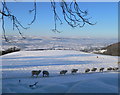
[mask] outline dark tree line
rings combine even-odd
[[[9,48],[5,50],[1,50],[0,52],[0,56],[3,55],[14,52],[20,51],[20,48],[14,47],[10,47],[12,48]]]
[[[73,28],[78,27],[84,27],[85,24],[94,25],[96,24],[91,22],[90,21],[91,18],[86,17],[88,16],[88,11],[85,11],[81,10],[78,4],[79,3],[74,0],[71,2],[66,2],[65,0],[61,0],[61,2],[59,2],[59,6],[58,6],[54,0],[50,0],[52,11],[53,9],[54,17],[54,29],[51,30],[55,32],[60,32],[57,28],[57,22],[60,22],[58,23],[63,24],[63,22],[57,12],[57,8],[56,7],[60,7],[62,10],[63,17],[66,23]],[[9,8],[8,9],[7,2],[4,0],[2,0],[1,5],[2,3],[2,9],[0,9],[1,19],[0,19],[2,23],[2,25],[3,35],[6,41],[9,42],[9,40],[6,35],[5,22],[5,18],[7,18],[11,20],[13,30],[16,29],[17,29],[22,38],[26,38],[22,35],[22,31],[21,33],[20,28],[26,29],[30,28],[28,27],[23,26],[21,22],[17,19],[17,17],[13,14],[12,13]],[[33,17],[31,21],[28,25],[32,25],[35,21],[36,20],[36,16],[37,12],[36,11],[37,7],[36,2],[37,4],[36,0],[34,0],[33,3],[33,8],[29,10],[30,13],[34,13]]]

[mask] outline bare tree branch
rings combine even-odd
[[[33,24],[36,19],[36,0],[34,0],[34,8],[31,10],[29,10],[30,13],[34,12],[34,16],[32,22],[31,20],[30,24],[27,25],[29,25]]]
[[[60,5],[60,6],[62,10],[63,17],[64,19],[67,23],[69,25],[73,28],[80,26],[78,27],[84,27],[85,24],[94,25],[97,23],[92,23],[88,20],[91,18],[87,18],[88,14],[88,12],[86,11],[82,11],[79,7],[79,6],[75,0],[72,1],[74,2],[65,2],[65,0],[61,0]],[[53,30],[53,31],[58,32],[60,31],[58,30],[57,29],[57,21],[60,21],[60,24],[62,24],[61,18],[59,16],[56,10],[56,2],[53,0],[51,0],[51,7],[53,8],[54,18],[55,26]]]
[[[5,0],[2,2],[2,6],[4,6],[2,8],[4,9],[0,10],[0,14],[2,14],[2,24],[3,34],[6,41],[9,42],[8,38],[6,37],[5,24],[5,17],[9,18],[10,19],[11,19],[13,26],[13,30],[16,28],[21,36],[21,37],[25,39],[25,38],[22,34],[20,30],[20,27],[24,29],[28,29],[30,27],[24,27],[17,18],[17,17],[12,14],[11,13],[6,4]]]
[[[73,0],[73,2],[65,2],[65,0],[61,0],[60,3],[59,1],[60,7],[62,11],[63,17],[65,21],[66,23],[67,21],[67,24],[73,28],[78,27],[83,27],[86,25],[84,24],[94,25],[97,23],[93,23],[89,21],[91,18],[92,17],[88,18],[87,15],[88,17],[88,11],[86,10],[87,11],[82,11],[79,7],[78,2],[77,4],[76,0]],[[13,27],[13,31],[15,29],[17,29],[19,34],[20,34],[22,38],[24,38],[20,30],[20,28],[24,29],[28,29],[30,27],[24,27],[20,22],[15,15],[12,14],[8,8],[8,6],[6,4],[5,0],[2,0],[4,1],[0,3],[2,3],[2,7],[3,7],[1,11],[0,9],[0,14],[2,15],[1,18],[2,24],[3,34],[6,41],[9,42],[8,38],[6,37],[5,22],[5,17],[11,19]],[[57,8],[55,8],[59,6],[55,4],[57,3],[53,0],[50,0],[52,11],[53,9],[54,17],[54,29],[51,30],[55,32],[60,32],[57,28],[57,22],[59,22],[60,24],[64,24],[63,23],[59,15],[58,16]],[[34,13],[32,21],[27,25],[31,25],[35,22],[36,18],[37,10],[36,0],[34,0],[33,7],[33,9],[29,10],[30,13]]]
[[[53,0],[51,0],[51,6],[53,10],[54,14],[54,19],[55,25],[54,29],[51,30],[55,32],[61,32],[57,30],[57,22],[56,24],[57,20],[59,20],[61,25],[62,23],[62,21],[58,15],[56,11],[56,2]]]

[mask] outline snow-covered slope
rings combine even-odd
[[[3,66],[2,70],[3,80],[3,93],[54,93],[117,93],[118,91],[118,75],[117,71],[114,71],[106,72],[108,67],[117,67],[118,57],[108,56],[104,55],[92,54],[76,51],[64,50],[47,50],[43,51],[22,51],[9,54],[2,56],[2,62]],[[41,72],[38,78],[32,77],[31,76],[31,71],[33,70],[46,70],[50,73],[49,77],[42,78],[42,73]],[[96,67],[98,70],[96,72],[84,73],[86,68],[94,68],[92,67]],[[67,74],[65,75],[61,75],[58,73],[62,70],[68,70]],[[71,74],[71,69],[78,69],[78,71],[75,75]],[[35,83],[35,82],[39,82],[38,83],[34,88],[29,87],[29,85],[31,85]],[[99,68],[101,68],[101,66],[105,68],[104,72],[100,73]]]

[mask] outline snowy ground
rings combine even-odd
[[[63,49],[76,50],[80,51],[81,50],[89,50],[91,52],[93,50],[102,48],[114,43],[117,43],[118,41],[118,39],[102,38],[97,38],[81,37],[69,37],[71,38],[67,37],[47,37],[35,36],[37,37],[33,36],[27,36],[25,40],[19,38],[21,37],[17,36],[13,36],[11,37],[9,36],[11,40],[12,41],[13,41],[12,43],[8,43],[2,39],[2,46],[0,46],[0,50],[5,50],[11,47],[15,47],[14,46],[18,47],[22,50],[28,50],[43,49]]]
[[[2,76],[3,89],[3,93],[117,93],[118,91],[118,72],[116,71],[109,71],[111,72],[106,71],[108,67],[117,67],[118,57],[112,56],[94,54],[86,53],[78,51],[62,50],[46,50],[44,51],[24,51],[16,52],[2,56],[2,65],[3,65],[2,69],[2,73],[3,77]],[[33,70],[45,70],[49,71],[50,75],[51,76],[43,78],[41,72],[38,78],[34,77],[31,77],[31,71]],[[98,69],[96,72],[84,73],[86,68],[92,68],[95,67],[99,69],[99,68],[104,67],[105,69],[103,73],[100,73]],[[68,70],[67,74],[65,75],[61,75],[58,73],[62,70]],[[78,69],[78,71],[75,75],[71,74],[71,69]],[[36,83],[34,82],[38,82],[38,84],[33,88],[29,87],[29,85]],[[19,80],[21,80],[20,82],[19,84]]]

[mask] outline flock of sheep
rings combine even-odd
[[[45,70],[43,72],[41,70],[37,71],[38,70],[33,70],[32,72],[32,76],[36,75],[38,78],[38,76],[41,72],[43,73],[43,77],[46,77],[44,76],[48,77],[49,76],[49,72]],[[87,73],[91,71],[91,72],[95,72],[97,69],[98,68],[93,68],[90,70],[89,68],[85,70],[85,73]],[[107,71],[113,71],[111,70],[116,71],[120,68],[116,67],[112,68],[113,67],[109,67],[108,69],[107,67]],[[67,70],[61,70],[60,73],[61,76],[63,74],[64,75],[69,71]],[[72,69],[71,72],[72,74],[77,73],[78,69]],[[100,67],[99,72],[103,72],[105,68],[101,68]]]

